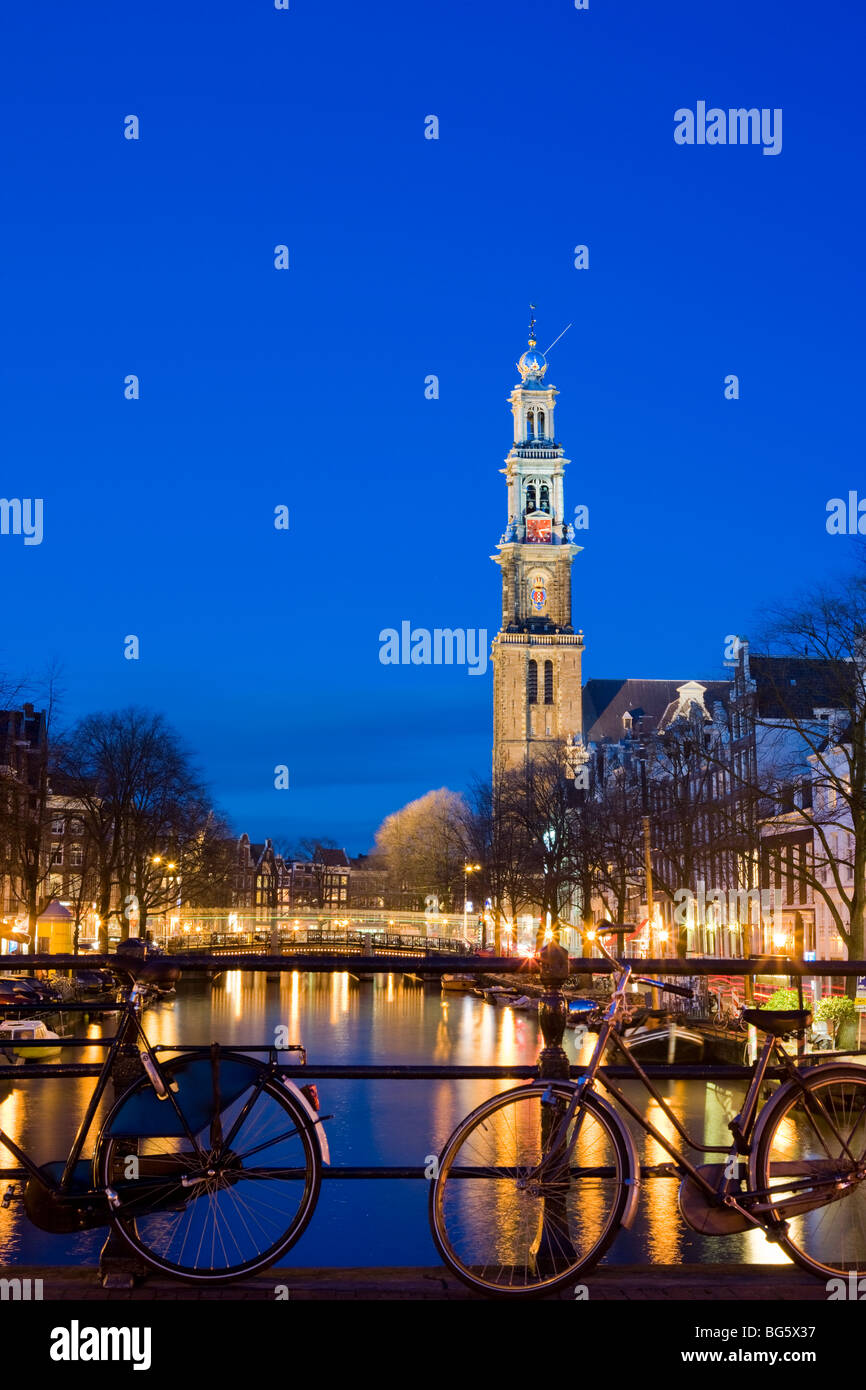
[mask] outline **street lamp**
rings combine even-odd
[[[164,866],[163,878],[175,876],[178,895],[176,902],[176,906],[178,914],[178,921],[182,906],[181,878],[176,862],[170,859],[166,860],[162,855],[156,854],[150,857],[150,862],[156,866]],[[139,935],[142,936],[142,927],[146,935],[147,921],[146,916],[143,924],[139,918]]]
[[[644,856],[645,883],[647,902],[648,937],[648,948],[651,958],[653,953],[653,943],[655,924],[651,838],[647,773],[647,749],[643,745],[636,751],[640,772],[642,811],[642,824]]]
[[[468,877],[470,873],[482,870],[482,864],[466,864],[464,867],[464,903],[463,912],[464,940],[467,939],[468,925],[467,921],[468,905],[467,901],[468,895]]]

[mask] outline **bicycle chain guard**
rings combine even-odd
[[[704,1235],[725,1235],[753,1229],[755,1224],[737,1210],[714,1204],[688,1174],[681,1182],[678,1192],[678,1205],[682,1218],[692,1230]],[[728,1163],[700,1165],[697,1171],[715,1187],[720,1186]],[[734,1189],[730,1195],[738,1195]]]

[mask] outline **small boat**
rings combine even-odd
[[[519,990],[501,988],[495,991],[491,991],[487,1000],[498,1007],[509,1007],[521,1010],[533,1007],[538,1001],[523,994]]]
[[[506,1007],[521,1011],[530,1011],[536,1008],[538,1000],[515,991],[503,991],[493,996],[492,1001],[498,1007]]]
[[[0,1024],[0,1046],[15,1056],[25,1059],[43,1060],[49,1057],[61,1055],[62,1047],[53,1045],[59,1040],[59,1035],[48,1028],[42,1020],[23,1019],[15,1021],[8,1020]]]
[[[443,974],[441,981],[441,987],[442,991],[451,992],[470,992],[474,990],[475,986],[475,981],[472,976],[460,974]]]
[[[538,999],[530,996],[521,995],[509,1001],[510,1007],[519,1011],[532,1011],[537,1010],[538,1003]]]
[[[704,1038],[700,1033],[674,1024],[653,1028],[642,1026],[626,1032],[624,1040],[641,1061],[666,1063],[671,1062],[698,1062],[703,1059],[705,1047]]]

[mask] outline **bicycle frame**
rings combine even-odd
[[[648,1077],[617,1028],[625,999],[625,991],[632,974],[632,966],[620,963],[599,939],[597,945],[613,967],[618,978],[610,1003],[599,1028],[598,1040],[584,1075],[574,1085],[574,1093],[549,1142],[549,1158],[543,1158],[535,1174],[543,1177],[546,1164],[559,1167],[563,1151],[567,1162],[577,1141],[579,1121],[566,1148],[564,1141],[583,1094],[600,1084],[625,1112],[670,1155],[679,1170],[697,1184],[709,1201],[723,1200],[756,1226],[766,1229],[762,1221],[725,1190],[730,1180],[723,1176],[715,1186],[622,1092],[605,1073],[602,1062],[609,1043],[613,1040],[639,1081],[658,1104],[685,1144],[703,1153],[725,1154],[738,1160],[751,1152],[751,1139],[756,1123],[761,1091],[771,1059],[777,1052],[787,1075],[806,1089],[799,1074],[779,1041],[768,1034],[753,1068],[750,1083],[739,1113],[730,1123],[733,1139],[730,1145],[707,1145],[693,1139]],[[767,1194],[748,1193],[740,1196],[763,1196]]]
[[[200,1154],[204,1152],[196,1136],[191,1132],[160,1067],[158,1060],[145,1034],[136,1010],[142,995],[142,987],[133,980],[123,1007],[121,1020],[107,1052],[93,1092],[72,1143],[60,1180],[56,1181],[4,1132],[0,1129],[0,1144],[8,1150],[33,1178],[55,1193],[69,1195],[74,1175],[101,1101],[111,1077],[115,1061],[132,1042],[139,1041],[142,1046],[140,1054],[144,1066],[153,1084],[161,1084],[165,1091],[167,1101],[171,1103],[195,1151]]]

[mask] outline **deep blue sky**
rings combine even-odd
[[[731,0],[724,5],[597,0],[578,13],[570,0],[409,3],[405,0],[293,0],[286,14],[266,0],[75,5],[50,1],[5,8],[0,31],[2,178],[1,496],[45,498],[45,540],[37,548],[0,536],[3,607],[0,665],[36,672],[50,656],[64,664],[65,716],[135,702],[163,709],[198,752],[220,804],[253,836],[331,835],[354,852],[366,848],[381,817],[435,785],[459,788],[490,765],[492,681],[455,668],[389,668],[378,663],[380,628],[412,624],[497,630],[500,574],[490,560],[507,515],[500,467],[512,437],[507,404],[531,301],[537,305],[541,348],[573,320],[548,373],[560,390],[557,431],[571,460],[566,501],[589,503],[591,525],[574,571],[574,623],[586,630],[586,676],[717,675],[725,633],[755,631],[768,601],[846,564],[852,542],[825,534],[825,502],[866,482],[862,461],[864,267],[862,69],[866,21],[850,0]],[[783,108],[783,152],[675,145],[673,112],[702,98],[710,105]],[[123,377],[141,375],[141,401],[123,400]],[[574,244],[590,245],[590,271],[572,269]],[[290,245],[291,270],[273,269],[273,246]],[[125,634],[141,637],[141,660],[123,660]],[[276,504],[290,506],[290,532],[272,529]],[[724,400],[723,377],[740,375],[741,400]],[[289,765],[291,789],[273,790],[275,764]],[[441,118],[439,142],[423,139],[425,115]],[[142,139],[125,141],[122,121],[138,114]],[[426,374],[439,374],[441,399],[424,400]]]

